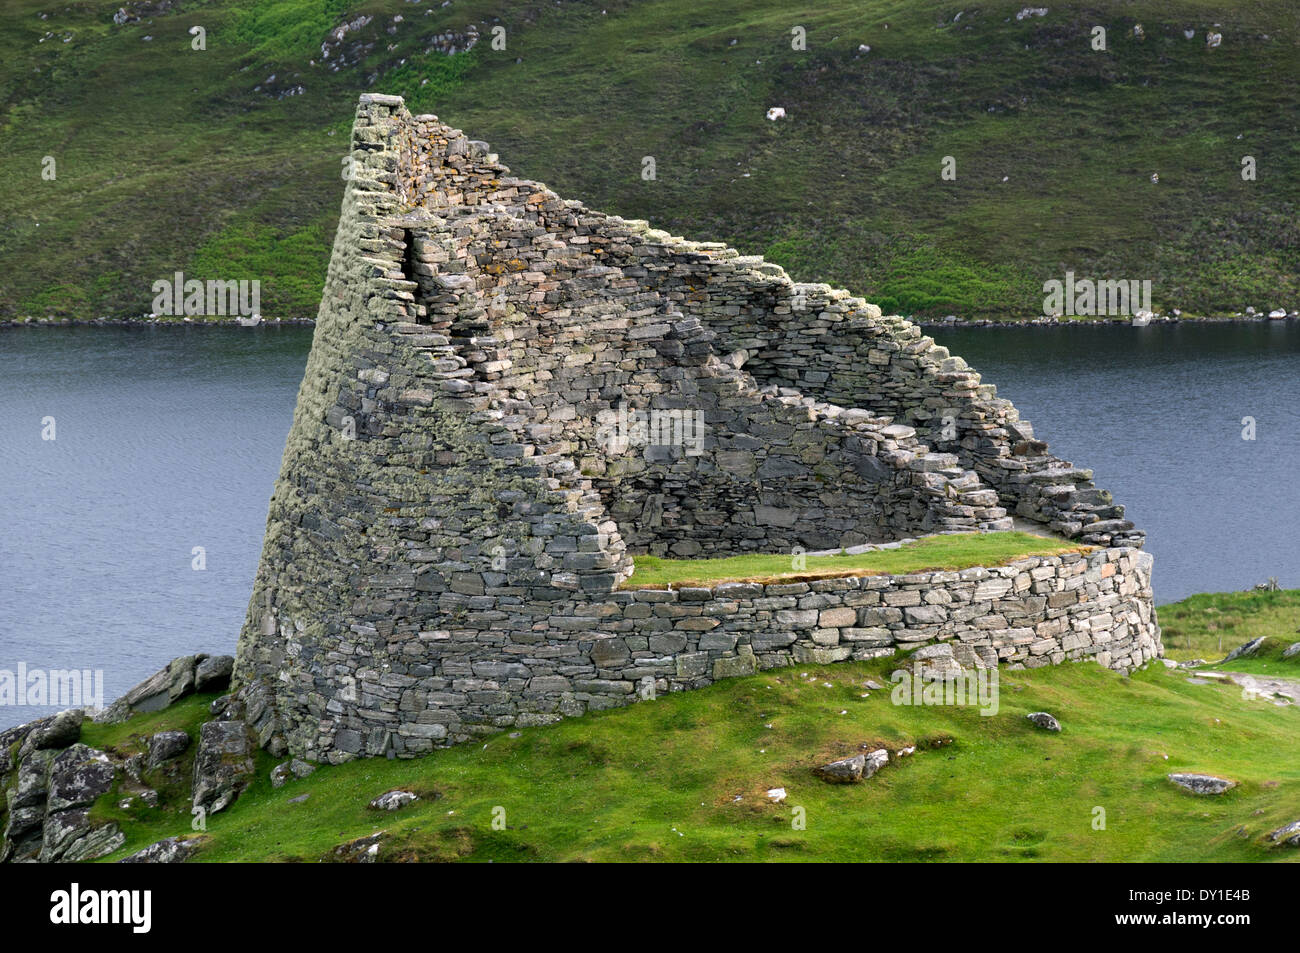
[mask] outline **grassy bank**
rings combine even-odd
[[[635,556],[635,573],[626,583],[627,588],[665,588],[671,586],[710,586],[727,581],[785,581],[855,575],[899,574],[998,565],[1031,555],[1044,555],[1080,550],[1079,546],[1020,532],[939,535],[923,538],[896,548],[853,555],[843,553],[829,556],[803,556],[801,565],[796,566],[794,557],[788,554],[762,554],[710,559],[667,559],[650,556]]]
[[[1051,6],[1047,16],[1016,19],[1019,1],[967,9],[933,0],[828,0],[794,11],[776,0],[521,3],[458,0],[449,6],[393,0],[206,0],[150,14],[150,4],[125,4],[138,21],[113,23],[122,0],[93,0],[64,7],[12,0],[0,16],[0,317],[138,315],[149,311],[152,282],[180,270],[190,277],[261,280],[263,314],[286,319],[314,316],[342,191],[341,166],[356,96],[368,90],[394,92],[490,143],[519,174],[545,181],[565,195],[699,239],[721,239],[784,264],[796,278],[847,286],[893,311],[920,316],[1027,317],[1041,311],[1043,281],[1072,270],[1081,276],[1152,280],[1154,304],[1202,314],[1296,305],[1300,298],[1300,152],[1295,111],[1300,14],[1285,4],[1100,0]],[[434,40],[474,25],[484,39],[470,52],[448,57]],[[1107,52],[1093,52],[1087,42],[1094,24],[1108,27]],[[329,31],[362,15],[372,19],[335,42]],[[1205,30],[1218,22],[1223,45],[1207,50]],[[1239,176],[1245,154],[1257,161],[1257,181]],[[939,178],[944,156],[956,160],[956,180]],[[656,157],[656,179],[641,178],[644,156]],[[505,50],[490,46],[492,27],[505,27]],[[795,26],[806,30],[806,50],[790,48]],[[194,50],[194,26],[205,28],[206,49]],[[785,108],[786,120],[765,120],[770,106]]]
[[[1300,590],[1282,590],[1199,594],[1177,603],[1159,607],[1158,612],[1167,656],[1177,660],[1203,659],[1216,662],[1238,646],[1261,637],[1267,638],[1264,650],[1252,659],[1244,659],[1229,666],[1244,671],[1257,671],[1256,666],[1268,660],[1285,668],[1270,673],[1258,668],[1258,674],[1282,674],[1286,671],[1300,679],[1300,654],[1282,662],[1280,652],[1300,640]]]

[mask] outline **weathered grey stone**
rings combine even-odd
[[[241,721],[214,721],[203,723],[200,730],[200,739],[195,758],[192,797],[193,806],[204,810],[209,814],[223,810],[236,800],[252,781],[255,769],[246,724]]]
[[[93,860],[110,854],[125,843],[126,837],[114,822],[96,824],[91,821],[88,809],[79,808],[50,813],[45,818],[43,842],[40,857],[42,863],[63,862],[73,863]]]
[[[866,758],[866,762],[863,773],[863,779],[869,779],[881,768],[887,764],[889,756],[887,749],[877,749],[867,753]]]
[[[1224,658],[1224,662],[1231,661],[1238,658],[1250,657],[1256,654],[1263,645],[1265,638],[1261,636],[1236,647]]]
[[[148,745],[148,758],[147,763],[149,768],[156,768],[165,762],[175,758],[184,752],[189,746],[191,742],[190,736],[184,731],[175,730],[156,733],[149,738]]]
[[[387,811],[394,811],[419,799],[417,795],[412,792],[400,790],[393,790],[374,798],[368,806],[373,809]]]
[[[821,779],[830,783],[853,783],[861,780],[866,764],[866,754],[860,754],[855,756],[830,762],[813,769],[814,773]]]
[[[229,686],[234,664],[233,656],[224,655],[222,656],[209,656],[198,663],[195,670],[194,685],[195,691],[202,692],[222,691]]]
[[[69,747],[78,741],[85,715],[79,708],[62,712],[43,722],[29,733],[23,749],[57,749]]]
[[[340,844],[331,851],[324,859],[334,862],[349,863],[374,863],[379,855],[381,842],[387,831],[381,831]]]
[[[90,806],[98,798],[109,791],[116,775],[116,766],[105,752],[78,744],[59,753],[51,764],[47,806],[49,811],[60,811],[71,807]]]
[[[196,666],[208,656],[199,655],[175,658],[165,667],[131,689],[93,718],[96,722],[117,723],[128,719],[132,713],[159,711],[194,691]]]
[[[208,839],[204,834],[194,836],[174,836],[156,842],[118,861],[120,863],[181,863],[186,861],[196,853]]]
[[[1215,776],[1191,773],[1172,773],[1166,776],[1173,783],[1193,793],[1200,795],[1216,795],[1224,793],[1237,785],[1236,781]]]
[[[816,776],[829,783],[854,783],[871,777],[888,762],[888,750],[878,749],[848,758],[837,760],[813,769]]]
[[[1281,845],[1293,847],[1300,847],[1300,820],[1296,820],[1267,834],[1268,841]]]
[[[1034,712],[1025,716],[1036,726],[1045,730],[1057,732],[1061,731],[1061,727],[1058,720],[1053,716],[1046,712]]]

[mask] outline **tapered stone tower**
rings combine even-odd
[[[264,549],[240,641],[235,674],[245,718],[270,749],[335,762],[362,755],[410,755],[513,725],[537,724],[776,665],[889,655],[903,646],[952,643],[971,664],[1039,664],[1088,657],[1124,670],[1160,652],[1141,535],[1086,472],[1054,458],[989,384],[910,324],[840,290],[792,282],[780,268],[714,243],[694,243],[563,200],[538,183],[512,177],[494,154],[431,116],[411,117],[398,97],[362,96],[352,136],[352,165],[308,364],[269,512]],[[973,572],[646,592],[627,587],[637,553],[688,557],[837,548],[935,532],[1008,530],[1013,514],[1096,550]]]

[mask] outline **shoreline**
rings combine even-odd
[[[924,329],[1041,327],[1050,328],[1073,327],[1108,327],[1127,326],[1131,327],[1172,326],[1184,324],[1282,324],[1300,320],[1300,312],[1291,312],[1281,317],[1271,317],[1266,313],[1257,312],[1253,314],[1244,313],[1222,316],[1185,316],[1157,315],[1150,318],[1146,323],[1135,325],[1132,317],[1103,317],[1066,320],[1050,317],[1040,317],[999,321],[988,319],[979,319],[963,321],[912,320],[916,324]]]
[[[1043,317],[1000,320],[982,319],[952,321],[908,318],[913,324],[924,329],[983,328],[1023,328],[1027,327],[1058,328],[1066,327],[1169,326],[1185,324],[1257,324],[1274,323],[1283,324],[1300,320],[1300,312],[1290,312],[1285,316],[1276,318],[1260,312],[1253,314],[1239,314],[1223,316],[1184,316],[1156,315],[1143,325],[1133,325],[1132,317],[1102,317],[1071,320]],[[267,319],[255,325],[245,325],[236,317],[199,321],[181,320],[110,318],[81,319],[77,318],[30,318],[0,320],[0,329],[37,327],[43,328],[90,327],[258,327],[266,326],[314,327],[317,321],[311,318]]]
[[[42,328],[90,327],[255,327],[270,326],[313,327],[316,323],[315,319],[300,318],[286,319],[268,319],[260,321],[255,325],[246,325],[234,317],[197,321],[187,320],[135,319],[118,319],[104,318],[88,319],[66,318],[29,318],[21,320],[0,320],[0,329],[37,327]]]

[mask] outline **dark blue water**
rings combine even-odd
[[[1029,419],[1055,455],[1094,470],[1097,485],[1110,490],[1148,537],[1147,549],[1155,555],[1154,585],[1158,602],[1176,601],[1196,592],[1245,589],[1274,575],[1285,588],[1300,587],[1300,326],[1293,321],[1238,324],[934,330],[931,335],[970,363]],[[1255,420],[1255,440],[1243,440],[1245,417]]]
[[[108,702],[176,656],[198,651],[233,653],[257,564],[267,508],[311,338],[310,328],[0,329],[0,670],[101,669]],[[1300,509],[1295,501],[1300,459],[1300,325],[1273,323],[1223,326],[981,329],[936,331],[935,336],[978,369],[1021,409],[1058,456],[1090,468],[1149,536],[1158,600],[1174,601],[1194,592],[1241,589],[1275,575],[1284,586],[1300,587]],[[0,706],[0,728],[58,709]],[[1241,440],[1243,416],[1256,419],[1256,440]],[[42,418],[55,417],[56,440],[42,441]],[[203,547],[206,570],[192,569],[194,547]]]
[[[103,670],[105,701],[110,701],[173,657],[198,651],[232,653],[251,591],[268,505],[310,343],[311,328],[113,328],[0,329],[0,646],[0,668]],[[59,710],[0,706],[0,728]],[[54,417],[56,440],[42,440],[42,419]],[[203,547],[206,569],[192,569],[194,547]]]

